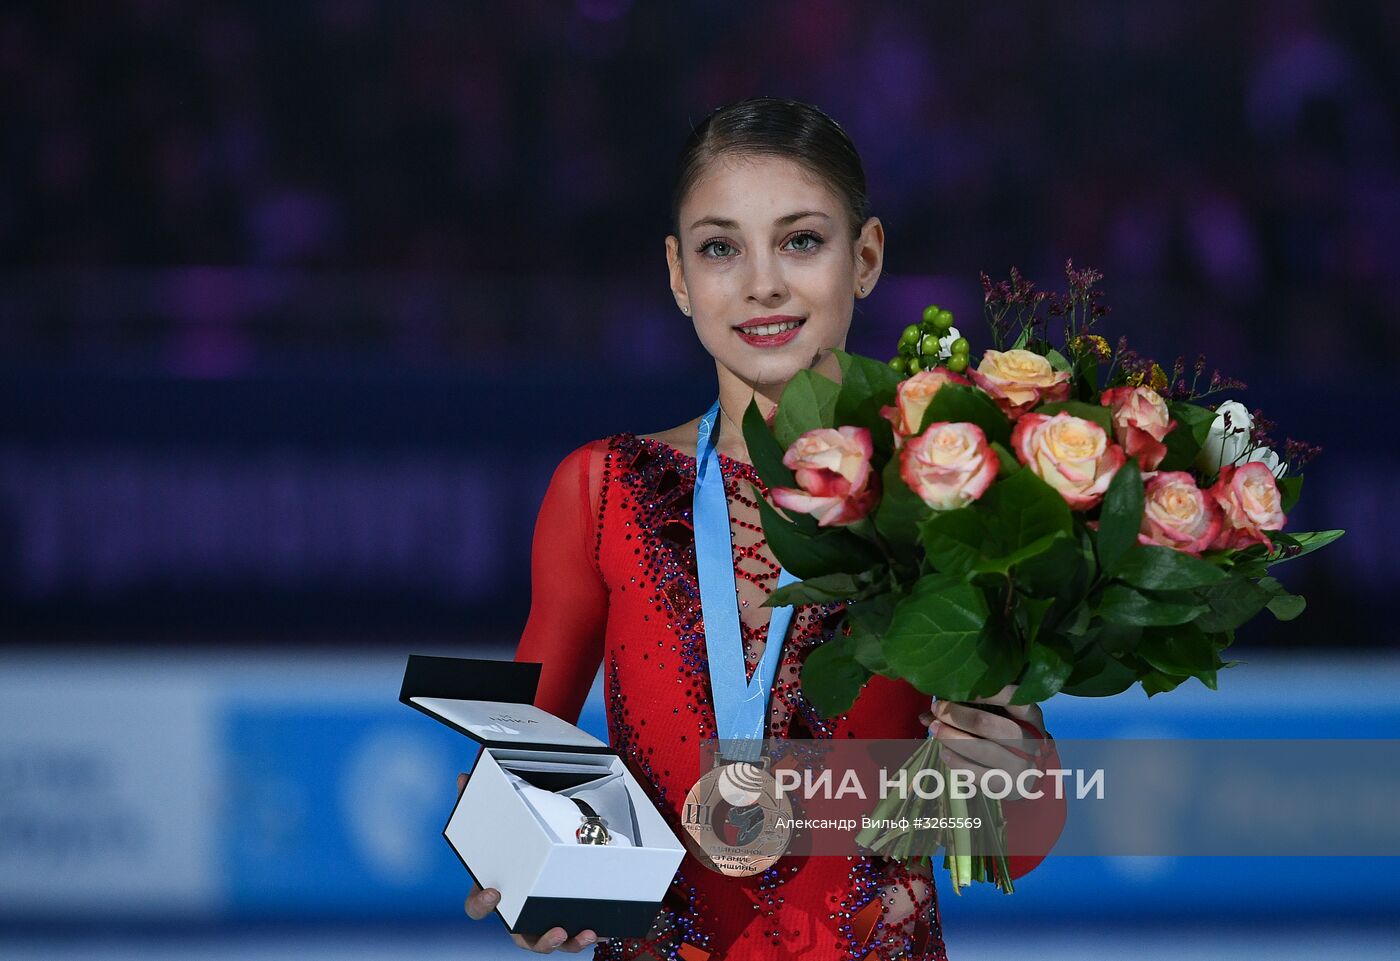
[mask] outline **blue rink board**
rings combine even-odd
[[[456,772],[469,770],[477,750],[472,742],[391,700],[313,708],[255,697],[242,704],[235,698],[226,705],[223,730],[229,786],[220,834],[229,917],[412,918],[458,915],[470,881],[440,833],[453,802]],[[982,884],[956,898],[941,884],[945,911],[968,917],[1004,915],[1013,903],[1018,916],[1108,918],[1272,916],[1292,918],[1388,917],[1400,906],[1400,858],[1051,858],[1022,880],[1011,899]],[[1056,738],[1400,737],[1400,705],[1393,693],[1400,665],[1258,664],[1222,674],[1221,691],[1183,689],[1147,700],[1138,690],[1110,699],[1056,699],[1047,706],[1047,724]],[[596,684],[579,725],[606,739],[603,705]]]

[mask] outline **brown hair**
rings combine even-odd
[[[724,154],[761,154],[785,158],[802,165],[827,184],[845,205],[853,238],[858,236],[870,212],[863,166],[854,144],[840,125],[817,107],[801,102],[770,97],[755,97],[716,108],[692,130],[681,151],[672,195],[671,228],[680,237],[680,206],[710,161]]]

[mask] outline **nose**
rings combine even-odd
[[[771,251],[758,253],[751,261],[751,271],[748,280],[749,298],[758,302],[768,304],[779,303],[786,298],[787,292],[786,284],[779,259]]]

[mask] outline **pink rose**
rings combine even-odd
[[[878,501],[878,479],[872,471],[870,461],[873,451],[870,432],[866,427],[844,426],[838,428],[821,428],[809,431],[797,438],[783,457],[783,464],[794,471],[799,488],[774,488],[769,492],[773,505],[788,511],[816,516],[821,527],[849,525],[865,517]]]
[[[1250,462],[1239,466],[1227,465],[1221,468],[1217,481],[1207,492],[1215,501],[1223,516],[1223,524],[1211,546],[1215,549],[1241,549],[1257,543],[1272,550],[1272,543],[1264,532],[1282,530],[1287,519],[1281,508],[1281,496],[1273,474],[1264,463]]]
[[[1141,544],[1168,547],[1194,555],[1209,547],[1222,527],[1222,515],[1213,497],[1199,489],[1191,474],[1180,471],[1154,473],[1147,477],[1143,519],[1138,539]]]
[[[994,480],[999,468],[999,460],[979,426],[963,422],[937,422],[905,444],[900,452],[900,474],[906,484],[930,507],[936,510],[948,510],[962,507],[981,497]]]
[[[986,350],[978,368],[969,372],[975,384],[993,398],[1010,419],[1015,420],[1042,402],[1060,402],[1068,399],[1070,388],[1070,372],[1055,370],[1044,356],[1024,349],[1013,349],[1004,352],[993,350]]]
[[[1171,417],[1165,401],[1156,391],[1149,387],[1119,386],[1103,392],[1100,404],[1110,407],[1114,436],[1128,456],[1137,458],[1143,471],[1154,471],[1168,452],[1162,440],[1177,424]]]
[[[947,383],[971,386],[970,380],[941,366],[921,371],[898,383],[896,404],[883,406],[879,413],[893,424],[896,450],[901,448],[905,438],[918,433],[927,408],[940,388]]]
[[[1042,414],[1026,414],[1017,421],[1011,437],[1012,448],[1021,462],[1060,493],[1073,510],[1087,510],[1099,504],[1113,476],[1126,460],[1122,447],[1110,442],[1105,431],[1096,423],[1061,412],[1052,417]]]

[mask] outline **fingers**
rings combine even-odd
[[[557,926],[536,937],[517,935],[512,936],[517,944],[537,953],[550,953],[557,950],[573,953],[577,953],[592,945],[598,940],[595,933],[589,928],[570,938],[562,927]]]
[[[1043,712],[1039,704],[1034,703],[1022,705],[1010,704],[1020,685],[1010,684],[992,696],[984,698],[973,698],[970,703],[984,703],[999,706],[1014,717],[1024,720],[1036,727],[1044,735]]]
[[[460,797],[464,790],[468,780],[468,775],[465,773],[459,773],[457,776],[457,796]]]
[[[968,767],[978,778],[990,769],[1001,769],[1013,778],[1034,766],[1032,762],[994,740],[962,730],[948,723],[935,720],[930,726],[933,735],[940,743],[949,756],[948,762],[950,767]],[[956,762],[966,760],[966,765]]]
[[[1016,721],[982,709],[973,705],[955,702],[939,701],[932,713],[937,720],[971,734],[996,740],[1021,742],[1026,734]]]
[[[471,918],[479,920],[490,914],[499,902],[500,892],[493,888],[480,889],[474,885],[465,902],[465,911]]]

